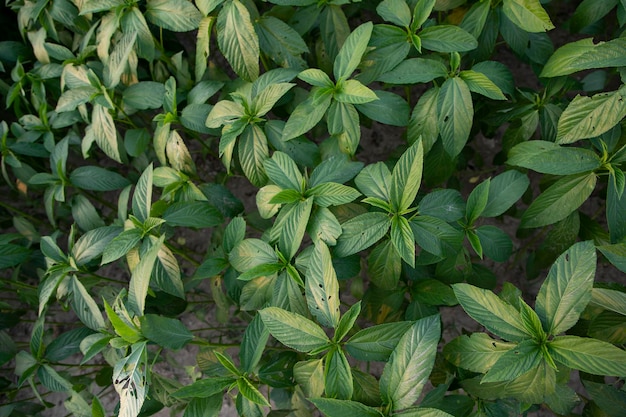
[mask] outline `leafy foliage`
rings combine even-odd
[[[625,48],[626,2],[613,0],[395,0],[192,0],[9,0],[0,14],[7,38],[0,41],[0,90],[5,108],[0,126],[0,168],[3,180],[0,208],[0,349],[2,416],[47,415],[51,394],[64,396],[64,415],[144,417],[165,408],[184,417],[215,416],[231,404],[241,416],[424,417],[525,415],[545,406],[558,415],[622,416],[626,367],[626,221]],[[460,329],[454,317],[465,313],[485,330]],[[553,33],[567,31],[574,39],[555,48]],[[586,391],[571,389],[575,369]]]

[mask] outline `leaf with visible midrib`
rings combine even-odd
[[[232,0],[225,3],[218,16],[217,23],[218,44],[220,49],[231,65],[234,71],[243,79],[249,81],[254,81],[259,75],[259,66],[258,61],[260,52],[259,47],[259,40],[252,24],[250,14],[244,5],[238,0]]]
[[[544,226],[555,223],[565,218],[584,203],[591,194],[595,187],[596,181],[596,175],[593,173],[585,173],[587,174],[572,175],[561,178],[535,199],[524,213],[521,220],[520,228],[531,228]]]
[[[275,307],[268,307],[259,311],[262,319],[272,335],[280,342],[286,346],[301,352],[309,352],[315,349],[321,348],[330,342],[324,331],[316,324],[310,320],[297,314]]]
[[[571,328],[578,320],[582,312],[591,298],[596,266],[596,252],[592,240],[575,244],[559,257],[551,268],[539,292],[536,302],[536,311],[547,333],[557,335]]]
[[[384,402],[391,405],[393,410],[403,409],[412,405],[418,398],[432,370],[437,352],[437,346],[441,333],[439,316],[435,315],[417,321],[403,336],[398,343],[383,371],[380,381],[380,392]]]

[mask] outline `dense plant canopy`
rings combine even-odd
[[[416,417],[517,416],[541,410],[560,415],[622,416],[626,407],[626,194],[626,131],[626,0],[267,0],[8,0],[1,14],[0,90],[5,108],[0,123],[2,184],[0,251],[0,366],[0,416],[45,416],[60,397],[67,415],[145,417],[166,408],[185,417],[216,416],[229,406],[242,416]],[[196,358],[184,367],[176,360],[181,351]]]

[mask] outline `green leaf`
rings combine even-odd
[[[412,219],[410,223],[416,241],[419,246],[426,251],[438,257],[445,257],[458,252],[463,240],[463,232],[451,226],[447,223],[439,218],[425,215],[421,215]]]
[[[457,26],[449,25],[437,25],[426,28],[419,32],[419,36],[423,48],[432,51],[445,53],[454,52],[463,52],[470,51],[477,48],[478,43],[474,37],[463,29]]]
[[[390,240],[386,240],[378,245],[371,251],[367,261],[368,269],[368,275],[374,284],[382,289],[387,290],[395,289],[399,281],[402,268],[402,259],[399,252]]]
[[[193,339],[193,335],[180,320],[172,318],[159,316],[154,314],[147,314],[144,316],[140,317],[141,333],[149,340],[164,348],[175,350],[180,349]]]
[[[264,167],[264,163],[269,157],[267,139],[262,129],[256,125],[248,125],[243,131],[240,138],[238,146],[239,154],[239,160],[242,168],[246,176],[254,186],[264,186],[267,182],[267,176]]]
[[[378,99],[367,103],[355,104],[357,110],[369,118],[384,124],[403,127],[408,125],[410,108],[407,102],[400,96],[394,93],[382,90],[373,90]]]
[[[544,32],[548,30],[555,29],[547,13],[543,8],[539,0],[504,0],[502,9],[505,15],[516,25],[525,31],[533,33],[540,32]]]
[[[349,308],[346,312],[341,318],[335,330],[335,334],[332,341],[341,342],[343,339],[353,327],[361,311],[361,301],[359,300]]]
[[[144,222],[150,215],[152,197],[153,175],[153,166],[151,163],[143,172],[138,181],[133,195],[132,204],[132,210],[133,214],[140,222]]]
[[[601,341],[596,339],[573,336],[559,336],[548,342],[548,350],[553,359],[573,369],[577,369],[590,374],[610,376],[621,376],[626,375],[626,352],[609,343]]]
[[[369,42],[373,27],[370,21],[359,26],[347,37],[334,62],[333,69],[333,73],[336,81],[345,80],[353,73],[359,64]]]
[[[376,409],[355,401],[327,398],[314,398],[310,400],[326,417],[382,417],[382,414]]]
[[[200,379],[171,393],[173,397],[182,399],[191,398],[207,398],[221,393],[234,382],[237,380],[231,377],[210,377],[208,378]]]
[[[491,179],[489,188],[489,192],[487,202],[481,214],[482,217],[494,217],[499,216],[506,211],[522,197],[528,187],[530,182],[527,176],[516,170],[509,170]]]
[[[459,336],[444,346],[443,351],[444,357],[450,362],[456,366],[478,373],[487,373],[499,359],[508,351],[516,346],[516,344],[493,339],[485,333],[471,333],[473,334]]]
[[[239,0],[230,0],[225,2],[218,16],[216,29],[218,34],[218,46],[236,73],[242,78],[247,81],[254,81],[259,75],[259,66],[258,62],[260,53],[259,40],[252,23],[252,19],[248,10]]]
[[[337,150],[348,155],[354,155],[360,142],[361,132],[359,116],[354,104],[334,100],[329,107],[327,114],[327,123],[328,131],[335,140]]]
[[[110,241],[103,250],[101,266],[114,261],[127,254],[132,249],[138,245],[142,238],[143,234],[141,230],[136,228],[129,229],[122,232]]]
[[[127,67],[130,55],[134,48],[137,37],[137,31],[133,31],[128,33],[124,33],[116,44],[110,56],[109,56],[103,71],[103,80],[105,85],[109,88],[114,88],[119,84],[121,75]]]
[[[374,197],[386,201],[390,201],[391,177],[392,179],[391,173],[385,163],[381,162],[377,162],[373,164],[368,165],[361,170],[354,180],[356,185],[361,192],[368,197]]]
[[[272,157],[264,162],[265,170],[270,180],[283,189],[290,189],[298,191],[302,189],[302,175],[298,166],[288,155],[282,152],[276,151]]]
[[[331,104],[332,96],[332,90],[325,88],[314,87],[307,98],[296,107],[290,116],[283,130],[282,140],[287,141],[303,134],[314,128],[322,118]]]
[[[165,87],[162,83],[151,81],[141,81],[126,88],[122,95],[124,105],[138,110],[157,109],[163,105],[163,99],[165,92]]]
[[[619,0],[583,0],[577,7],[570,21],[570,30],[574,33],[581,32],[582,29],[598,21],[607,14],[618,4]]]
[[[385,0],[377,5],[376,11],[384,20],[401,27],[407,27],[411,24],[412,14],[407,3],[403,0]]]
[[[145,15],[149,21],[158,26],[176,32],[186,32],[194,30],[198,28],[203,17],[202,13],[190,2],[185,0],[148,0]]]
[[[342,224],[343,233],[338,240],[335,250],[336,255],[342,257],[349,256],[369,247],[382,238],[387,232],[391,224],[391,220],[386,214],[373,212],[360,215]]]
[[[284,204],[296,203],[302,199],[302,192],[289,188],[291,189],[282,190],[277,192],[269,201],[270,204],[278,206]],[[270,187],[278,187],[275,189],[279,190],[281,188],[273,185]],[[266,190],[270,190],[268,188],[262,187]],[[259,199],[257,197],[257,202]],[[260,204],[257,205],[260,207]],[[258,209],[261,211],[261,208]],[[266,217],[268,218],[272,216]]]
[[[601,42],[594,44],[592,38],[588,38],[566,44],[555,51],[546,63],[539,77],[556,77],[564,75],[568,75],[578,71],[597,68],[616,67],[626,66],[626,39],[622,38],[618,38],[605,42]]]
[[[321,207],[327,207],[333,205],[337,206],[340,205],[350,203],[361,195],[358,191],[351,187],[345,185],[332,182],[327,182],[318,185],[308,190],[306,195],[314,197],[315,204]]]
[[[411,58],[401,62],[398,66],[378,77],[378,81],[393,84],[406,84],[427,83],[437,78],[444,77],[447,75],[447,69],[445,65],[439,61],[431,59],[421,58]]]
[[[605,413],[610,417],[620,417],[626,405],[626,393],[613,385],[603,383],[593,382],[590,380],[583,380],[584,387],[589,394],[594,403]]]
[[[252,402],[259,405],[264,406],[270,406],[270,405],[266,397],[245,377],[240,377],[237,381],[237,386],[240,393],[246,398]]]
[[[239,272],[244,272],[252,268],[263,264],[274,263],[278,263],[278,258],[273,248],[265,242],[259,239],[245,239],[236,244],[232,251],[229,254],[229,260],[232,266]]]
[[[119,235],[121,228],[114,226],[106,226],[90,230],[82,236],[74,245],[72,249],[72,257],[77,266],[81,266],[86,264],[101,255],[107,246],[115,237]]]
[[[475,232],[480,242],[484,255],[497,262],[505,262],[510,256],[512,252],[513,246],[511,239],[503,230],[495,226],[489,225],[484,225],[477,228]]]
[[[451,157],[455,157],[462,151],[469,136],[472,125],[474,111],[470,91],[466,83],[459,77],[446,79],[439,92],[437,104],[437,111],[438,115],[437,124],[442,140],[444,148]]]
[[[105,299],[103,301],[106,314],[114,329],[116,334],[129,343],[137,343],[141,338],[141,334],[134,324],[123,319],[124,315],[128,317],[128,313],[125,310],[119,313],[123,316],[122,317],[111,307]]]
[[[223,222],[223,218],[221,214],[218,210],[208,203],[203,201],[194,201],[182,202],[172,203],[165,211],[162,216],[163,220],[173,226],[179,226],[195,228],[204,228],[213,227],[219,225]]]
[[[471,70],[467,70],[465,71],[461,71],[459,75],[465,82],[470,90],[471,91],[495,100],[507,100],[500,88],[484,74],[480,72]]]
[[[530,228],[539,227],[555,223],[565,218],[584,203],[591,194],[595,187],[596,181],[596,175],[592,173],[567,176],[561,178],[535,199],[524,213],[521,220],[520,228]]]
[[[339,322],[340,315],[339,308],[340,303],[339,294],[339,286],[334,268],[333,269],[331,255],[326,245],[321,241],[316,243],[313,252],[310,257],[307,271],[305,288],[307,301],[310,312],[318,321],[322,326],[335,328]]]
[[[538,366],[543,358],[540,348],[534,340],[528,339],[521,342],[500,356],[483,378],[480,383],[507,381],[514,380],[532,369]]]
[[[480,396],[480,398],[491,400],[503,398],[514,398],[521,402],[532,403],[542,403],[546,396],[555,392],[556,380],[556,371],[544,361],[537,367],[532,369],[518,378],[510,381],[488,383],[482,383],[480,377],[471,379],[467,379],[462,382],[462,387],[472,395]]]
[[[245,372],[253,372],[257,365],[265,349],[270,333],[269,331],[263,322],[260,315],[256,315],[247,327],[244,333],[239,354],[242,370]]]
[[[334,93],[334,99],[338,101],[338,102],[354,104],[363,104],[377,100],[378,98],[374,91],[365,86],[357,80],[351,79],[352,80],[347,80],[341,83],[341,88]]]
[[[626,115],[626,101],[624,97],[626,90],[619,90],[611,93],[602,93],[589,97],[579,95],[575,97],[561,115],[558,122],[556,143],[561,144],[567,144],[575,142],[579,140],[596,137],[608,131],[618,124]]]
[[[514,307],[501,299],[492,292],[488,290],[481,289],[465,283],[452,284],[452,286],[457,299],[467,314],[491,332],[509,341],[520,341],[528,338],[529,334],[526,329],[521,319],[520,314]]]
[[[401,216],[396,215],[392,218],[391,225],[391,241],[403,260],[413,268],[415,265],[415,242],[413,230],[411,228],[407,219]]]
[[[95,166],[82,166],[84,167],[79,167],[72,171],[70,175],[70,182],[75,186],[83,190],[98,191],[112,191],[124,188],[131,183],[126,178],[115,172]]]
[[[308,47],[297,31],[281,20],[273,16],[262,16],[255,20],[254,24],[259,38],[260,49],[265,53],[279,66],[285,68],[291,68],[299,70],[306,68],[306,63],[300,55],[309,51]]]
[[[73,308],[80,321],[92,330],[100,330],[106,328],[103,316],[97,305],[82,283],[73,275],[71,278],[72,304]]]
[[[353,357],[358,360],[367,361],[387,361],[394,350],[405,333],[413,326],[414,322],[406,321],[399,322],[387,323],[374,326],[363,329],[354,334],[344,345],[347,352]]]
[[[272,335],[280,342],[286,346],[301,352],[309,352],[313,350],[322,348],[330,342],[328,338],[322,329],[318,325],[302,316],[276,307],[268,307],[258,311],[262,319]]]
[[[354,388],[354,384],[351,373],[350,365],[341,348],[334,347],[325,355],[325,366],[324,370],[325,382],[325,394],[329,397],[346,400],[352,398]]]
[[[609,181],[606,199],[606,219],[609,229],[609,235],[611,239],[611,243],[618,243],[623,241],[626,236],[626,198],[624,195],[624,174],[620,168],[613,168],[609,173]]]
[[[37,375],[43,386],[49,390],[55,392],[67,392],[72,389],[72,385],[69,381],[64,378],[50,366],[45,364],[37,369]]]
[[[487,204],[490,186],[490,178],[484,181],[473,189],[468,198],[466,209],[466,217],[468,225],[472,225],[478,218],[482,213]]]
[[[280,263],[273,263],[271,264],[264,264],[258,265],[247,270],[239,276],[236,278],[242,281],[249,281],[260,277],[271,276],[275,275],[279,271],[285,267]]]
[[[75,110],[79,105],[84,104],[90,101],[92,97],[98,90],[91,86],[87,86],[70,89],[62,93],[57,102],[55,110],[58,113],[67,112]]]
[[[298,78],[304,81],[313,86],[320,87],[325,87],[334,88],[335,84],[325,72],[320,69],[314,68],[310,68],[303,71],[298,74]]]
[[[306,200],[284,207],[279,214],[272,230],[272,240],[278,240],[278,245],[282,253],[289,259],[293,257],[299,248],[301,244],[311,212],[313,204],[313,198],[307,198]]]
[[[0,270],[16,266],[28,259],[32,251],[27,248],[22,246],[11,244],[4,244],[0,246]]]
[[[258,117],[262,117],[273,108],[272,107],[296,84],[290,83],[275,83],[277,84],[272,84],[265,88],[254,97],[252,104],[252,112]]]
[[[425,154],[429,152],[439,135],[437,106],[439,90],[438,86],[430,89],[421,95],[411,114],[408,126],[407,135],[407,139],[410,144],[415,143],[421,136]]]
[[[138,264],[135,267],[132,273],[129,285],[128,300],[130,309],[134,311],[135,314],[139,316],[143,315],[145,305],[145,301],[148,291],[151,274],[157,259],[157,255],[163,244],[165,237],[164,234],[153,244],[140,259]]]
[[[424,156],[421,141],[417,141],[404,152],[394,167],[391,178],[391,183],[389,200],[398,214],[409,208],[415,199],[421,183]]]
[[[319,240],[330,246],[336,245],[336,239],[341,235],[342,231],[341,226],[333,213],[328,208],[321,207],[314,210],[312,213],[307,226],[307,231],[312,240],[315,242]]]
[[[547,334],[557,335],[571,328],[578,320],[580,315],[590,300],[596,266],[596,255],[592,240],[575,244],[558,258],[552,267],[537,296],[536,305],[536,310]]]
[[[384,403],[389,404],[394,411],[410,407],[418,398],[432,370],[437,352],[437,345],[441,335],[440,320],[438,314],[417,321],[402,337],[399,341],[383,371],[380,381],[380,392]]]
[[[620,291],[602,288],[593,288],[591,292],[591,299],[590,304],[592,305],[599,306],[607,310],[615,312],[620,314],[626,316],[626,293]]]

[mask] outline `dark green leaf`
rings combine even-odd
[[[73,185],[81,189],[93,191],[111,191],[121,189],[130,184],[128,180],[119,174],[109,170],[95,166],[82,166],[84,167],[79,167],[72,171],[70,175],[70,180]]]
[[[489,188],[489,192],[487,202],[481,214],[482,217],[495,217],[501,215],[520,199],[527,189],[530,182],[527,176],[516,170],[509,170],[491,179]]]
[[[454,77],[446,80],[442,86],[438,96],[437,107],[438,118],[437,123],[444,148],[451,157],[455,157],[462,151],[469,136],[472,125],[474,111],[470,91],[466,83],[460,77]]]
[[[161,316],[153,314],[147,314],[140,318],[141,330],[142,334],[149,340],[162,347],[175,350],[180,349],[193,339],[193,335],[180,320]]]
[[[473,36],[458,26],[446,25],[437,25],[426,28],[418,33],[421,40],[423,49],[446,53],[447,52],[464,52],[474,50],[479,44]]]
[[[315,398],[310,400],[325,416],[330,417],[381,417],[382,415],[377,409],[365,405],[359,402],[354,401],[326,398]]]
[[[402,97],[394,93],[382,90],[374,90],[378,100],[374,100],[368,103],[356,104],[356,108],[362,113],[369,118],[384,124],[403,127],[407,126],[409,118],[409,105]]]
[[[412,58],[403,61],[392,70],[381,75],[377,81],[393,84],[404,84],[427,83],[437,78],[447,76],[447,69],[444,64],[439,61],[423,58]]]

